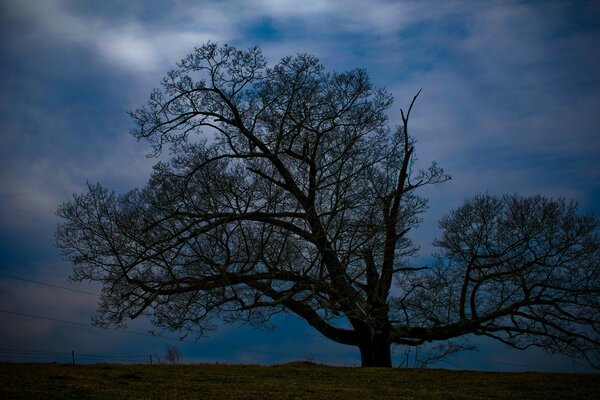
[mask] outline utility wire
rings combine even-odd
[[[176,341],[181,341],[205,345],[211,345],[207,343],[193,342],[176,338],[171,338],[148,333],[117,329],[118,328],[103,327],[82,323],[26,314],[0,310],[0,313],[11,314],[26,317],[79,326],[97,328],[119,332],[160,338]],[[5,274],[0,274],[0,278],[4,278],[16,280],[73,292],[100,297],[100,294],[87,291],[35,280],[28,279]],[[468,361],[511,366],[516,366],[524,368],[532,368],[550,371],[551,370],[543,367],[532,367],[525,364],[467,358],[451,355],[447,357],[457,359]],[[324,340],[330,341],[321,335],[312,334],[308,332],[300,331],[277,327],[276,329],[281,331],[313,337]],[[287,355],[259,350],[254,350],[250,349],[247,351],[257,353],[294,358],[298,358],[295,356]],[[214,346],[236,350],[246,351],[244,349],[226,345],[214,344]],[[351,365],[353,364],[337,362],[343,364]],[[440,362],[448,362],[441,359]]]
[[[37,359],[48,360],[46,359],[54,360],[61,359],[70,361],[75,355],[78,360],[90,361],[94,360],[98,361],[109,360],[126,363],[139,362],[144,364],[148,363],[148,354],[127,355],[103,354],[93,354],[77,351],[73,352],[61,351],[63,352],[54,351],[34,350],[16,349],[0,348],[0,359],[13,359],[28,360]]]
[[[100,297],[100,295],[96,293],[87,291],[63,286],[50,283],[27,279],[14,276],[5,274],[0,274],[0,278],[4,278],[16,280],[46,286],[58,289],[66,290],[82,294],[90,295]]]
[[[5,274],[0,274],[0,278],[12,279],[15,280],[50,287],[57,289],[65,290],[78,293],[100,297],[100,294],[83,290],[72,288],[67,287],[46,282],[28,279],[23,278]],[[285,328],[277,327],[276,329],[281,331],[308,336],[314,337],[323,340],[329,341],[330,340],[320,335],[303,331],[292,330]]]
[[[18,353],[39,354],[46,354],[53,355],[51,354],[58,355],[65,354],[65,352],[48,351],[40,350],[32,350],[16,349],[12,349],[0,348],[0,353],[12,353],[10,352]]]
[[[56,351],[34,350],[16,349],[0,348],[0,354],[10,354],[33,355],[46,355],[50,356],[55,355],[67,355],[71,356],[71,352],[61,351],[63,352]],[[103,358],[134,358],[138,359],[143,358],[144,360],[147,356],[147,354],[139,355],[121,355],[95,354],[83,353],[77,352],[78,356],[94,357]]]
[[[211,347],[215,347],[245,352],[295,359],[301,359],[305,356],[280,353],[276,352],[239,347],[215,343],[205,343],[170,337],[163,336],[137,331],[126,330],[109,327],[105,327],[67,320],[60,319],[37,315],[6,310],[0,310],[0,313],[5,314],[28,318],[42,320],[71,325],[74,326],[106,330],[133,335],[157,338],[173,341],[191,343]],[[336,361],[331,363],[350,365],[355,365],[353,364]],[[320,360],[324,362],[329,360]]]
[[[551,368],[540,366],[533,366],[525,364],[508,362],[504,361],[496,361],[473,358],[468,358],[452,355],[448,355],[448,358],[452,358],[472,362],[478,362],[486,364],[504,365],[509,366],[514,366],[531,369],[547,371],[548,372],[559,372],[559,370]],[[439,362],[448,362],[450,361],[444,360],[439,360]],[[576,365],[582,366],[582,364],[578,364]]]
[[[116,328],[104,327],[83,323],[30,314],[23,313],[4,310],[0,310],[0,313],[72,325],[80,327],[93,328],[112,331],[129,334],[163,339],[173,341],[191,343],[211,347],[216,347],[234,350],[294,359],[302,359],[302,356],[261,350],[252,349],[214,343],[205,343],[163,336],[137,331],[124,330]],[[69,358],[71,353],[30,350],[6,349],[0,349],[0,355],[5,356],[36,358],[45,358],[60,357]],[[467,358],[451,355],[447,357],[472,362],[481,362],[485,364],[491,364],[513,366],[525,368],[532,368],[555,372],[557,370],[541,367],[534,367],[524,364],[499,361],[494,361],[472,358]],[[89,359],[98,358],[111,359],[119,361],[144,361],[146,356],[133,355],[117,356],[102,355],[83,353],[78,353],[78,358],[85,358]],[[337,361],[325,360],[321,359],[317,361],[353,366],[356,364]],[[440,360],[440,362],[450,362],[446,360]]]

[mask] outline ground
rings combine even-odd
[[[125,365],[104,364],[88,365],[0,364],[0,399],[218,399],[344,399],[524,399],[592,399],[600,393],[600,375],[532,373],[492,373],[427,369],[346,368],[322,366],[308,363],[294,363],[280,366],[216,365]]]

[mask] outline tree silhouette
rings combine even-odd
[[[158,162],[146,187],[119,195],[97,184],[62,205],[57,212],[64,220],[56,232],[57,245],[74,265],[73,279],[103,282],[103,290],[97,323],[117,324],[147,313],[157,326],[203,334],[217,318],[261,324],[280,311],[296,314],[329,339],[359,348],[363,366],[391,366],[390,344],[418,345],[430,341],[443,341],[470,334],[487,335],[519,348],[535,344],[552,351],[589,355],[598,349],[598,244],[596,219],[577,216],[574,204],[535,197],[478,198],[457,210],[441,222],[444,234],[436,244],[441,250],[439,263],[432,267],[414,267],[409,261],[416,251],[407,235],[426,207],[426,200],[417,194],[420,187],[450,179],[435,163],[426,169],[415,168],[414,143],[407,129],[416,94],[396,130],[388,128],[386,113],[393,99],[384,89],[373,87],[364,69],[327,73],[315,57],[303,54],[285,58],[270,69],[258,48],[243,51],[210,43],[196,49],[162,80],[162,89],[153,91],[147,105],[131,113],[136,125],[131,134],[152,144],[156,155],[166,147],[174,154],[170,162]]]
[[[165,359],[168,364],[175,365],[180,363],[181,359],[181,351],[176,347],[172,345],[167,345],[166,348]]]

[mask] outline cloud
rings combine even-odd
[[[130,135],[122,134],[102,143],[90,144],[89,148],[83,150],[86,155],[78,154],[68,159],[60,160],[51,155],[38,159],[13,159],[11,168],[0,171],[0,179],[3,183],[0,187],[0,198],[2,202],[0,213],[4,228],[22,232],[30,232],[39,231],[41,227],[53,228],[58,219],[54,215],[58,205],[69,199],[72,194],[86,191],[86,181],[108,183],[119,191],[124,191],[137,186],[142,186],[148,178],[151,167],[157,160],[145,158],[148,147],[136,142]],[[88,161],[83,163],[85,157]]]
[[[238,18],[246,20],[251,19],[258,20],[267,16],[271,18],[284,30],[286,26],[295,28],[301,26],[303,34],[308,34],[312,36],[319,36],[323,34],[356,33],[369,36],[390,34],[434,18],[449,8],[442,4],[436,7],[416,1],[393,1],[389,0],[369,2],[357,0],[344,0],[340,1],[332,0],[316,0],[304,1],[301,7],[297,7],[297,2],[290,0],[251,0],[249,1],[238,1],[238,10],[242,10]]]
[[[208,40],[219,41],[227,38],[227,25],[203,24],[201,20],[199,25],[182,24],[156,30],[152,25],[145,24],[133,15],[126,20],[113,20],[74,12],[68,7],[66,2],[58,0],[38,1],[11,1],[7,7],[21,22],[34,27],[33,32],[22,39],[29,43],[38,44],[51,40],[88,49],[98,54],[98,60],[108,62],[114,66],[133,72],[152,72],[163,69],[183,57],[191,48]],[[218,19],[213,12],[211,20]]]
[[[34,27],[24,40],[43,46],[56,42],[92,51],[99,63],[103,60],[133,76],[137,72],[161,74],[189,49],[207,40],[232,40],[245,47],[254,39],[243,36],[249,27],[268,18],[283,32],[283,40],[265,40],[262,47],[272,61],[299,51],[317,53],[327,65],[342,68],[367,66],[375,81],[388,86],[398,99],[391,121],[398,121],[397,108],[405,104],[420,87],[424,88],[412,121],[422,166],[436,159],[458,180],[445,185],[459,187],[462,194],[491,190],[529,191],[585,197],[587,181],[598,179],[596,156],[600,150],[594,129],[600,122],[595,109],[600,99],[597,88],[597,54],[589,51],[597,37],[588,30],[574,29],[563,4],[545,6],[515,2],[496,2],[483,6],[456,2],[433,7],[430,3],[414,2],[309,1],[299,8],[286,1],[271,1],[179,3],[161,10],[162,15],[147,21],[131,7],[118,14],[100,13],[59,0],[41,2],[25,1],[7,3],[12,13]],[[64,159],[64,154],[51,153],[29,161],[24,150],[22,156],[8,155],[14,168],[2,174],[7,185],[2,188],[6,221],[28,221],[32,227],[40,215],[47,215],[60,196],[77,190],[87,178],[125,187],[130,182],[143,182],[152,161],[134,161],[144,153],[135,143],[115,133],[92,140],[94,150],[76,150],[82,154]],[[52,141],[70,140],[63,130],[54,118],[53,130],[58,136]],[[18,126],[7,146],[25,141],[19,133],[26,127]],[[147,93],[150,85],[146,80],[134,90]]]

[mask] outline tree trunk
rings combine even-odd
[[[361,367],[392,367],[391,354],[391,344],[383,338],[375,338],[371,340],[361,341],[359,348],[361,355]]]

